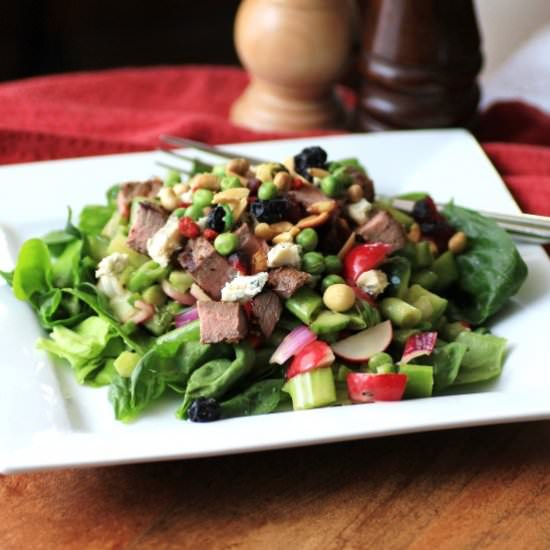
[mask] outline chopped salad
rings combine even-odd
[[[106,204],[85,206],[75,226],[70,217],[65,228],[23,243],[14,271],[2,274],[18,298],[29,302],[48,335],[37,342],[40,348],[68,362],[80,384],[107,386],[117,420],[133,420],[166,394],[180,395],[176,417],[200,422],[284,410],[426,397],[499,376],[506,351],[506,340],[490,333],[484,324],[518,291],[528,271],[509,236],[489,219],[451,203],[440,211],[429,196],[420,192],[398,198],[415,201],[412,213],[398,209],[398,201],[378,196],[366,169],[354,158],[330,161],[321,147],[308,147],[283,163],[273,162],[251,166],[245,159],[234,159],[219,167],[197,163],[190,178],[172,171],[166,178],[119,184],[108,190]]]

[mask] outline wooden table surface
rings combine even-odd
[[[550,549],[550,421],[400,436],[338,444],[217,458],[41,473],[0,477],[0,549],[139,549],[190,548],[204,550],[212,548],[251,549],[449,549]]]

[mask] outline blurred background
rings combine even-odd
[[[110,67],[197,63],[238,64],[232,36],[233,20],[240,0],[158,0],[154,2],[139,2],[128,0],[96,0],[92,1],[56,0],[18,0],[14,2],[3,1],[0,24],[0,81],[10,80],[38,75],[71,71],[101,69]],[[550,0],[476,0],[485,56],[484,76],[489,75],[525,40],[538,29],[550,22]]]

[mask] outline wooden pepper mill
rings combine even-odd
[[[235,42],[240,59],[250,74],[251,81],[249,86],[233,106],[230,115],[231,120],[237,124],[263,130],[296,131],[318,128],[334,128],[343,126],[346,122],[344,111],[334,92],[334,84],[346,67],[351,46],[352,4],[349,0],[243,0],[238,10],[235,27]]]
[[[361,0],[364,16],[363,53],[360,65],[363,79],[361,90],[359,124],[362,129],[371,130],[460,126],[471,126],[475,119],[480,93],[476,79],[482,65],[479,33],[472,0]]]

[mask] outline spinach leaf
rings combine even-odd
[[[459,207],[450,202],[445,208],[443,213],[453,227],[464,232],[468,238],[468,249],[456,257],[460,277],[452,292],[450,311],[453,317],[475,324],[480,324],[499,310],[509,298],[516,294],[527,276],[527,267],[517,250],[509,235],[494,222],[473,211]]]
[[[222,418],[227,418],[270,413],[277,409],[282,399],[288,395],[281,391],[285,381],[281,379],[267,379],[255,383],[241,393],[236,395],[230,399],[225,401],[220,404]]]
[[[490,334],[482,334],[468,331],[464,331],[457,337],[456,342],[465,346],[467,349],[461,364],[459,372],[454,383],[455,385],[485,381],[492,379],[500,375],[503,363],[507,340]]]
[[[467,350],[466,345],[456,342],[451,342],[439,348],[434,349],[430,357],[430,361],[434,368],[434,393],[442,391],[453,384],[458,374],[462,361]]]
[[[52,287],[52,265],[49,251],[45,243],[39,239],[30,239],[23,244],[20,250],[12,281],[14,294],[20,300],[27,301],[31,301],[35,294],[47,293]]]
[[[176,413],[177,418],[187,418],[187,411],[193,400],[199,397],[210,397],[217,398],[223,395],[234,386],[236,382],[249,373],[253,366],[255,359],[255,352],[249,345],[240,343],[234,346],[235,358],[233,361],[226,359],[216,359],[208,362],[193,372],[189,379],[182,404]]]
[[[130,379],[115,374],[112,379],[109,387],[108,398],[113,406],[116,419],[125,422],[132,420],[138,414],[132,406],[131,402]]]
[[[95,236],[101,234],[104,227],[110,219],[116,207],[110,205],[106,206],[98,205],[88,205],[80,212],[78,227],[81,232],[89,236]]]

